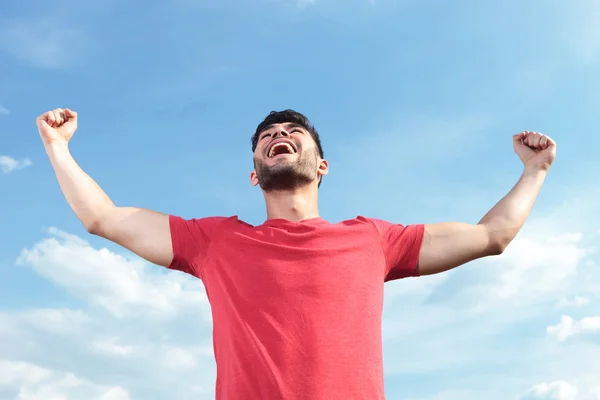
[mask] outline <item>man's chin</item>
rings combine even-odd
[[[292,176],[296,174],[296,170],[298,169],[298,163],[294,160],[285,159],[281,158],[282,159],[275,159],[270,162],[272,163],[266,163],[263,168],[271,174],[278,175],[288,175]]]
[[[293,190],[303,186],[309,185],[311,181],[310,177],[303,174],[298,174],[297,171],[292,171],[285,169],[275,170],[271,169],[268,174],[262,175],[259,179],[261,189],[266,192],[275,191]]]

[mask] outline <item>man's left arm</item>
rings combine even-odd
[[[552,139],[539,133],[526,131],[513,136],[513,143],[515,151],[524,164],[524,171],[518,182],[508,194],[499,202],[475,225],[455,222],[431,224],[426,225],[418,263],[418,271],[420,275],[430,275],[448,270],[479,258],[501,254],[518,233],[529,215],[556,154],[556,144]]]

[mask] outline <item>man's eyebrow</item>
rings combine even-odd
[[[299,128],[304,129],[304,127],[300,124],[292,122],[285,124],[287,128]]]
[[[274,127],[274,124],[271,124],[266,126],[261,130],[260,134],[261,132],[261,134],[270,129]]]

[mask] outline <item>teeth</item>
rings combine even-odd
[[[275,150],[280,147],[285,147],[287,151],[289,154],[293,154],[294,152],[294,150],[292,146],[287,143],[282,142],[274,145],[271,148],[268,156],[272,158],[275,154]]]

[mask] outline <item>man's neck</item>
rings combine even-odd
[[[292,222],[296,222],[307,219],[319,217],[318,208],[318,189],[311,186],[288,191],[274,191],[264,192],[268,219],[284,219]]]

